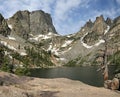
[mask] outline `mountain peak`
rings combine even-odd
[[[87,27],[91,28],[93,24],[90,18],[89,21],[84,25]]]
[[[19,11],[17,12],[7,21],[9,25],[12,25],[12,30],[11,28],[12,32],[13,32],[17,34],[23,36],[21,37],[27,38],[28,36],[28,34],[38,35],[39,34],[49,34],[47,33],[51,32],[56,34],[57,33],[54,26],[53,27],[52,19],[50,15],[50,14],[43,12],[45,11],[39,10],[30,12],[27,10],[23,11]]]
[[[106,23],[110,26],[112,24],[112,20],[108,17],[107,16]]]
[[[103,34],[106,28],[107,28],[107,24],[105,22],[103,15],[102,15],[98,17],[97,16],[95,21],[94,24],[92,31],[93,29],[93,31],[98,33],[99,34]]]
[[[100,17],[96,17],[96,19],[94,23],[96,24],[100,23],[105,22],[103,15],[98,16]]]
[[[42,10],[36,10],[31,12],[32,13],[39,13],[44,14],[46,13]],[[48,13],[47,12],[47,14],[48,14]]]

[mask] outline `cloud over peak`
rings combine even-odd
[[[81,29],[80,28],[87,20],[91,18],[93,19],[97,16],[102,14],[106,17],[115,17],[119,15],[120,15],[120,7],[119,9],[120,4],[120,0],[84,0],[0,0],[0,13],[2,13],[5,18],[8,18],[12,16],[13,14],[19,10],[27,10],[31,11],[36,10],[42,10],[46,12],[51,14],[53,21],[54,24],[58,33],[63,34],[69,34],[75,32],[76,32]],[[104,4],[105,2],[107,4]],[[104,8],[103,6],[104,5]]]

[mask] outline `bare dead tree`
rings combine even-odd
[[[105,43],[105,47],[103,55],[103,66],[105,67],[103,71],[103,75],[104,81],[108,80],[109,74],[108,73],[108,69],[107,56],[107,51],[108,47],[106,38],[104,38]]]
[[[107,41],[107,37],[105,35],[103,38],[105,42],[104,45],[105,45],[104,48],[102,58],[103,60],[101,66],[97,71],[103,70],[102,71],[103,73],[103,77],[104,81],[108,80],[109,76],[108,72],[108,68],[107,55],[108,45]]]

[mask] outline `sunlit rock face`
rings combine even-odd
[[[96,17],[96,19],[93,26],[92,31],[94,31],[94,32],[102,35],[107,27],[107,24],[106,24],[104,19],[102,15],[100,17]]]
[[[50,32],[55,33],[57,33],[53,25],[52,20],[50,14],[44,12],[40,10],[36,11],[30,12],[26,10],[24,11],[20,11],[16,12],[9,20],[8,18],[8,22],[7,20],[8,24],[12,26],[12,32],[17,33],[19,35],[20,35],[25,38],[28,38],[29,34],[37,35],[40,34],[46,34]]]

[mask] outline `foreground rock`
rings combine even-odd
[[[120,95],[120,93],[115,91],[112,91],[107,89],[90,86],[78,81],[74,81],[67,79],[63,78],[51,79],[31,78],[27,77],[19,77],[15,75],[3,72],[0,72],[0,85],[1,83],[0,90],[0,97],[119,97]]]

